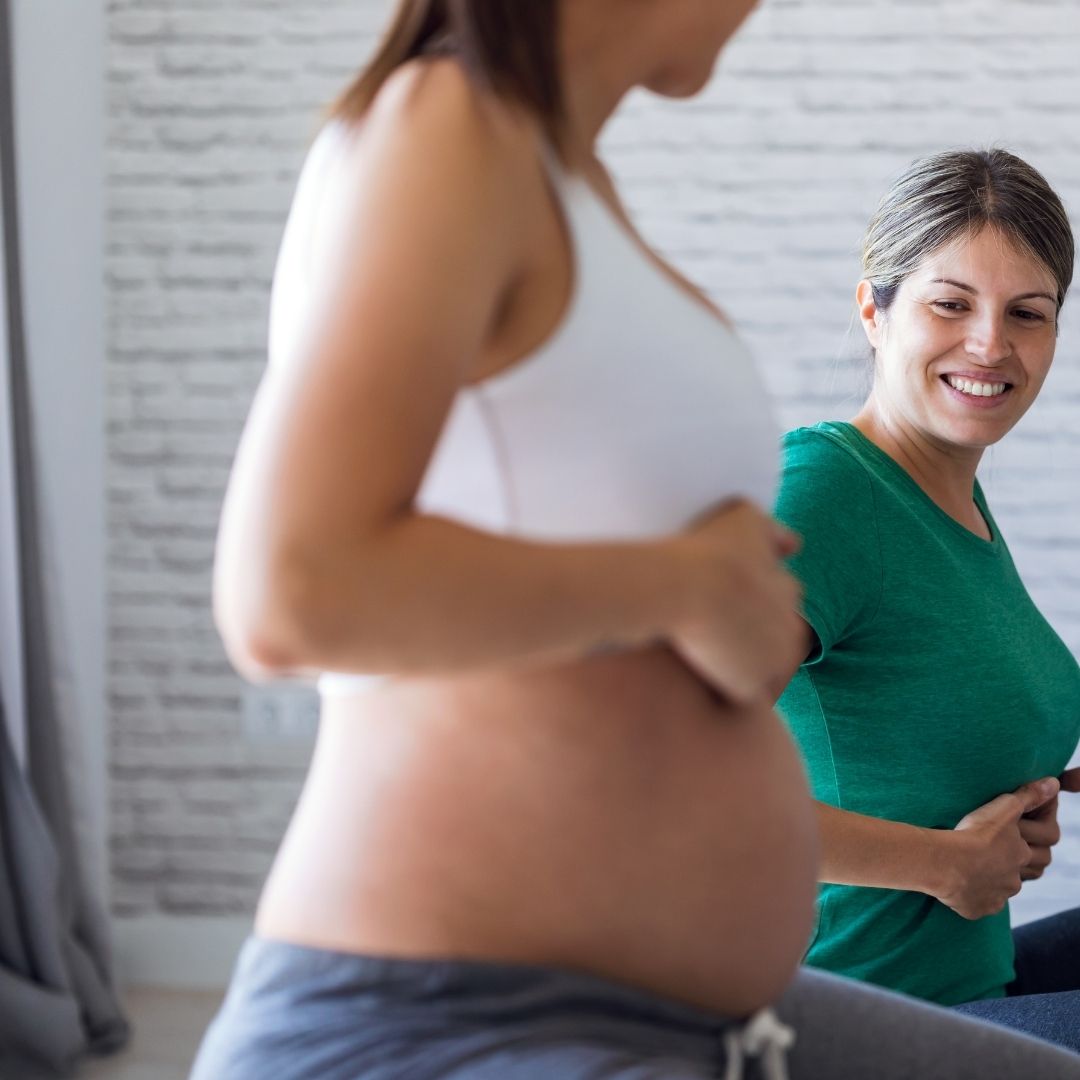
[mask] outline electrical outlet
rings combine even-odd
[[[249,686],[244,691],[242,726],[245,737],[254,742],[309,741],[314,738],[318,726],[319,698],[314,691],[297,687],[269,686]]]

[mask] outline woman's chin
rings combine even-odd
[[[704,90],[711,80],[715,67],[715,61],[701,71],[693,72],[683,71],[676,73],[669,73],[646,84],[645,89],[662,97],[681,100],[694,97]]]
[[[1014,425],[1015,421],[1005,422],[1001,420],[975,419],[976,420],[943,422],[934,426],[935,437],[942,443],[966,450],[984,450],[998,443]]]

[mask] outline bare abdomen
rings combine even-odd
[[[258,930],[265,935],[321,947],[410,956],[462,956],[573,967],[738,1016],[774,1000],[798,965],[811,927],[817,860],[816,825],[801,766],[787,734],[770,707],[733,709],[718,702],[669,650],[657,649],[600,658],[545,672],[389,685],[371,694],[326,701],[312,771],[259,909]]]

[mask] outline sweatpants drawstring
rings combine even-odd
[[[765,1080],[788,1080],[787,1052],[794,1043],[796,1036],[794,1030],[781,1022],[771,1008],[764,1008],[755,1014],[745,1025],[725,1032],[724,1041],[727,1062],[724,1080],[743,1080],[746,1058],[761,1058]]]

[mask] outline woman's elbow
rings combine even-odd
[[[251,567],[230,569],[222,560],[215,567],[213,607],[215,623],[230,661],[241,676],[252,682],[264,682],[319,668],[320,636],[318,628],[327,623],[319,610],[319,592],[313,585],[312,576],[295,566],[281,567],[256,575]]]

